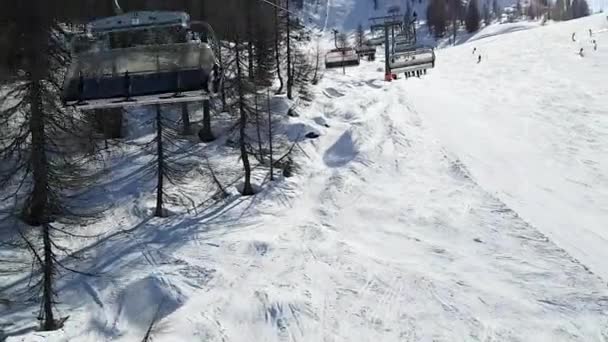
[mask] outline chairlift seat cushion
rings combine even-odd
[[[81,95],[79,91],[79,85],[80,81],[78,78],[70,80],[64,92],[64,101],[67,102],[117,98],[123,98],[128,96],[134,97],[170,93],[174,92],[195,91],[195,90],[206,91],[209,78],[209,74],[199,69],[193,70],[183,70],[171,72],[167,72],[134,74],[129,75],[130,81],[130,94],[127,94],[125,83],[125,75],[107,76],[99,78],[83,78],[83,90]],[[178,77],[180,86],[178,87]]]

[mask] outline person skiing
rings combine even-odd
[[[595,39],[593,41],[594,47],[594,51],[597,51],[597,43]]]
[[[592,29],[589,29],[589,36],[592,37],[593,33],[592,34]]]
[[[478,64],[480,63],[482,58],[480,54],[478,57],[477,65]]]
[[[472,52],[472,54],[475,54],[476,50],[477,50],[475,46]]]
[[[572,41],[575,42],[576,41],[575,36],[576,33],[572,33]]]
[[[583,54],[584,49],[582,48],[580,48],[579,53],[580,57],[584,57],[584,52]]]

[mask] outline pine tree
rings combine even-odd
[[[410,0],[407,0],[406,11],[404,15],[404,20],[406,24],[411,22],[412,18],[412,14],[413,14]]]
[[[274,28],[273,32],[274,36],[274,47],[275,61],[276,71],[277,77],[279,81],[279,88],[276,93],[278,94],[282,93],[284,87],[284,83],[281,71],[281,54],[282,28],[280,24],[281,23],[278,6],[280,5],[280,0],[275,0],[274,15],[273,17],[274,21]]]
[[[557,21],[566,20],[567,16],[566,15],[566,8],[565,1],[563,0],[556,0],[555,4],[552,9],[552,18]]]
[[[56,235],[72,235],[68,231],[57,228],[58,221],[64,224],[79,223],[93,214],[80,207],[75,194],[90,186],[91,174],[86,167],[92,160],[95,144],[90,144],[92,151],[78,149],[81,139],[91,138],[82,135],[88,124],[84,115],[62,107],[58,96],[63,72],[68,60],[68,52],[64,44],[66,37],[59,23],[60,19],[65,22],[64,14],[56,10],[62,7],[53,1],[45,0],[33,0],[25,2],[12,3],[8,8],[2,8],[3,19],[13,23],[11,54],[16,54],[14,70],[18,71],[15,81],[0,99],[0,186],[3,190],[1,201],[12,205],[12,216],[4,219],[16,220],[15,226],[34,258],[34,263],[41,272],[41,279],[35,283],[36,295],[40,295],[41,309],[39,317],[42,330],[55,330],[61,326],[54,313],[56,277],[60,268],[68,269],[59,259],[57,253],[66,250],[55,242]],[[21,230],[24,223],[37,229]]]
[[[360,23],[357,28],[356,35],[356,47],[360,47],[364,45],[365,43],[365,32],[362,25]]]
[[[500,20],[500,19],[502,15],[502,10],[498,2],[498,0],[493,0],[492,6],[493,8],[493,14],[495,18]]]
[[[574,0],[572,4],[572,17],[573,19],[580,18],[586,16],[588,16],[590,13],[588,4],[586,0]]]
[[[292,26],[291,13],[289,10],[289,6],[290,0],[286,0],[286,35],[285,33],[286,41],[287,68],[287,95],[288,99],[293,100],[293,87],[292,62],[292,45],[291,34]]]
[[[467,16],[465,21],[465,25],[467,30],[467,32],[471,33],[476,32],[479,28],[480,20],[480,16],[478,7],[477,0],[470,0],[467,11]]]
[[[180,116],[176,113],[182,111],[182,105],[173,107],[158,104],[150,108],[155,114],[154,119],[147,123],[155,128],[155,134],[151,140],[141,146],[155,157],[142,169],[144,177],[156,177],[156,203],[154,217],[167,217],[165,205],[169,199],[175,204],[184,205],[190,205],[192,201],[183,188],[186,184],[185,178],[196,166],[195,162],[191,162],[194,153],[188,139],[183,139]]]
[[[343,32],[338,34],[336,40],[337,38],[336,44],[338,48],[345,48],[349,46],[349,44],[348,37],[346,33]]]
[[[522,10],[521,0],[517,0],[516,5],[516,14],[515,14],[517,18],[519,18],[523,15]]]
[[[565,0],[565,7],[564,20],[568,20],[572,19],[572,1],[570,0]]]
[[[444,35],[446,31],[447,12],[446,8],[446,4],[444,0],[431,0],[427,8],[427,21],[430,26],[436,37],[440,37]]]
[[[491,24],[491,15],[489,7],[487,2],[484,2],[482,9],[482,13],[484,21],[484,23],[486,26]]]
[[[459,0],[448,0],[448,4],[447,9],[448,10],[447,15],[451,18],[452,32],[452,41],[454,45],[456,42],[456,38],[458,27],[458,23],[460,15],[462,11],[462,2]]]

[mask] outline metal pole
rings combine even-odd
[[[389,59],[390,59],[389,46],[389,32],[388,27],[386,24],[384,28],[385,34],[385,81],[390,81],[392,80],[392,76],[390,68]]]
[[[343,73],[345,76],[345,50],[341,51],[342,57],[341,63],[343,67]],[[334,29],[333,31],[334,35],[334,40],[335,46],[337,50],[340,50],[337,43],[337,35],[338,31]]]
[[[338,31],[334,29],[333,31],[334,35],[334,44],[336,48],[338,48],[337,39],[337,35]]]

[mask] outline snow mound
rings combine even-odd
[[[152,275],[129,284],[129,285],[120,292],[119,299],[120,306],[119,309],[118,321],[127,323],[124,328],[128,329],[134,328],[146,330],[153,320],[160,321],[180,307],[187,299],[179,289],[162,276]]]
[[[356,142],[353,138],[352,132],[350,130],[343,133],[325,153],[323,159],[326,165],[330,167],[340,167],[345,165],[356,158],[359,152],[359,150]]]

